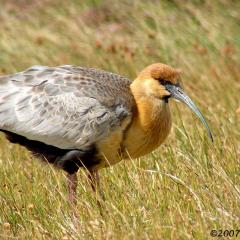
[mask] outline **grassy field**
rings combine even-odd
[[[212,229],[232,230],[240,229],[240,115],[236,111],[240,104],[240,49],[240,1],[235,0],[156,1],[158,0],[112,1],[90,0],[86,1],[34,0],[0,0],[0,74],[14,73],[35,64],[50,65],[73,64],[100,68],[125,75],[133,79],[142,68],[154,62],[163,62],[183,70],[182,79],[186,92],[194,99],[206,117],[212,129],[214,137],[214,145],[210,142],[201,123],[183,104],[171,102],[173,118],[173,128],[166,142],[158,149],[146,157],[132,161],[120,163],[110,168],[101,171],[101,183],[107,200],[103,203],[105,213],[101,216],[95,197],[83,171],[79,171],[78,203],[79,227],[74,227],[71,218],[71,208],[68,204],[65,174],[41,163],[30,156],[22,147],[11,145],[1,135],[0,142],[0,239],[168,239],[211,239],[210,233]]]

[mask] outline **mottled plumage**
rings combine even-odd
[[[0,131],[4,132],[11,142],[20,144],[28,149],[36,156],[68,172],[69,192],[69,198],[71,202],[76,202],[76,188],[77,178],[76,173],[81,166],[89,170],[91,184],[94,190],[99,183],[98,169],[112,165],[124,159],[140,157],[156,149],[167,137],[171,128],[171,117],[168,99],[173,97],[187,104],[198,116],[207,128],[209,136],[212,138],[210,130],[200,111],[193,102],[182,90],[178,82],[180,71],[162,63],[157,63],[147,67],[132,82],[125,77],[100,70],[69,65],[57,67],[34,66],[22,72],[11,75],[0,77]]]
[[[120,127],[123,120],[128,117],[131,117],[131,111],[133,104],[133,98],[129,91],[130,81],[122,76],[91,68],[79,67],[69,65],[57,67],[33,66],[25,71],[11,75],[0,77],[0,129],[15,133],[28,139],[38,141],[62,149],[88,151],[101,140],[109,136],[115,129]]]

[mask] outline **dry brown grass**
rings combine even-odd
[[[240,206],[240,126],[239,115],[236,111],[240,104],[239,95],[240,87],[239,58],[239,1],[230,0],[212,1],[170,1],[107,1],[91,0],[82,2],[78,1],[31,1],[25,0],[17,1],[1,0],[0,5],[0,73],[4,74],[22,70],[34,64],[48,65],[75,64],[101,68],[126,75],[133,79],[142,68],[154,62],[164,62],[183,69],[182,81],[186,90],[201,108],[209,122],[214,134],[214,145],[209,141],[200,122],[183,105],[171,103],[174,122],[173,130],[164,145],[150,155],[132,162],[123,162],[111,168],[101,171],[102,185],[106,195],[105,214],[101,216],[94,197],[86,180],[84,172],[79,173],[80,184],[78,190],[79,230],[73,227],[70,217],[70,208],[66,201],[65,174],[33,160],[23,148],[11,145],[1,138],[0,161],[0,239],[199,239],[210,238],[210,229],[239,229]]]

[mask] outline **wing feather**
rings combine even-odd
[[[35,140],[64,149],[85,149],[89,147],[94,143],[104,138],[115,128],[119,127],[123,119],[131,115],[131,110],[133,103],[133,99],[129,89],[130,81],[122,76],[98,70],[67,65],[53,68],[42,66],[35,66],[22,72],[11,75],[0,77],[0,129],[10,131],[26,137],[31,140]]]

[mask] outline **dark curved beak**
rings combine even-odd
[[[178,84],[176,85],[170,84],[166,84],[165,87],[171,94],[171,98],[172,97],[178,100],[179,100],[187,105],[190,109],[194,111],[195,113],[200,119],[206,128],[209,136],[212,142],[213,142],[213,137],[210,129],[204,117],[201,112],[198,108],[186,93],[184,93],[184,92]]]

